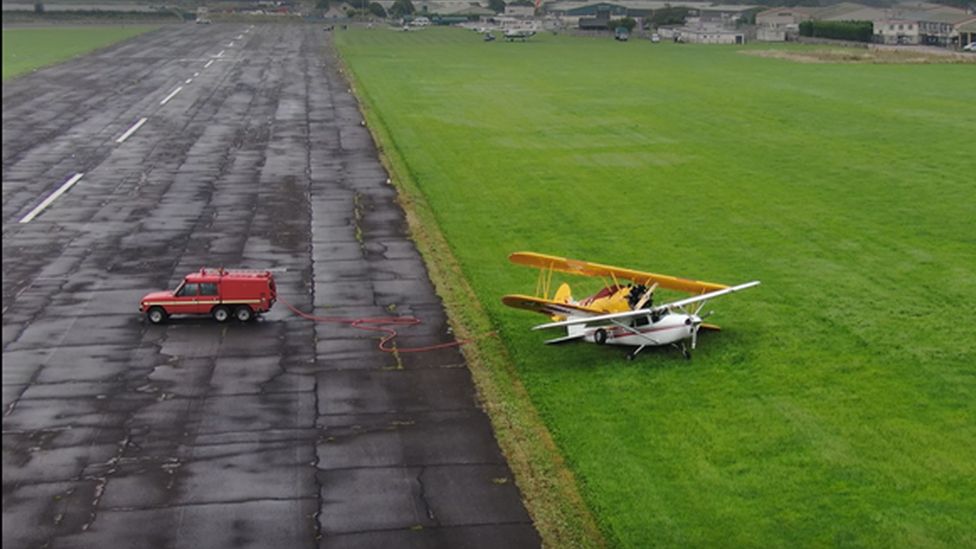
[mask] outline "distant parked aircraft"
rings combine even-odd
[[[504,34],[505,39],[510,42],[517,40],[525,41],[526,39],[531,37],[535,35],[536,31],[532,29],[507,29]]]

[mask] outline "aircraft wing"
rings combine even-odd
[[[597,315],[584,318],[577,318],[538,325],[531,329],[536,330],[570,326],[575,325],[619,321],[666,311],[674,308],[701,302],[760,285],[758,280],[747,283],[700,295],[648,308],[625,312]]]
[[[503,303],[511,307],[518,308],[540,313],[549,316],[593,316],[602,314],[603,311],[583,306],[560,302],[522,295],[507,295],[502,298]]]
[[[517,252],[508,256],[512,263],[540,269],[547,269],[576,275],[594,277],[614,277],[618,279],[625,279],[638,284],[648,285],[656,283],[662,288],[696,294],[701,294],[725,289],[730,286],[722,284],[681,278],[668,275],[652,273],[547,255],[530,252]]]

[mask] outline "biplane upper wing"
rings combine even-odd
[[[668,275],[644,272],[583,261],[529,252],[517,252],[508,256],[511,262],[520,265],[578,275],[594,277],[608,277],[628,280],[638,284],[648,285],[656,283],[663,288],[695,294],[700,294],[729,288],[727,285],[681,278]]]
[[[605,313],[600,310],[568,303],[563,303],[550,300],[522,295],[507,295],[502,298],[503,303],[511,307],[518,308],[540,313],[549,316],[595,316]]]

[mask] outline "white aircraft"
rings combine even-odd
[[[535,35],[536,31],[532,29],[509,29],[505,31],[504,36],[505,39],[510,42],[517,40],[525,41],[526,39],[531,37]]]
[[[567,320],[534,326],[533,330],[566,327],[568,336],[546,341],[546,345],[579,339],[593,343],[634,346],[638,347],[626,356],[630,361],[647,346],[676,345],[686,358],[690,358],[690,351],[696,349],[698,332],[706,315],[701,315],[701,310],[708,300],[757,286],[759,281],[747,283],[661,305],[626,312],[592,316],[579,316],[569,315]],[[687,306],[699,304],[692,312]],[[690,349],[684,342],[690,339]],[[653,286],[647,293],[653,293]]]
[[[540,270],[535,296],[517,294],[504,296],[502,302],[508,306],[548,315],[554,322],[537,325],[534,330],[566,327],[567,336],[547,340],[546,345],[579,340],[599,344],[623,345],[637,347],[626,357],[633,360],[645,347],[671,345],[680,349],[685,357],[690,359],[690,351],[696,348],[698,332],[701,328],[719,330],[717,326],[703,323],[702,309],[706,301],[760,285],[759,280],[735,286],[686,279],[529,252],[521,252],[510,255],[511,262]],[[562,284],[553,296],[549,295],[554,271],[603,279],[605,287],[595,294],[581,300],[573,300],[569,284]],[[654,291],[659,287],[694,294],[690,297],[659,305],[652,305]]]

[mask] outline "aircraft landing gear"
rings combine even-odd
[[[691,360],[692,356],[690,350],[684,342],[679,343],[674,343],[671,345],[681,352],[683,357],[688,360]]]
[[[630,353],[627,354],[626,357],[627,360],[630,361],[634,360],[639,353],[646,347],[646,345],[642,345]]]

